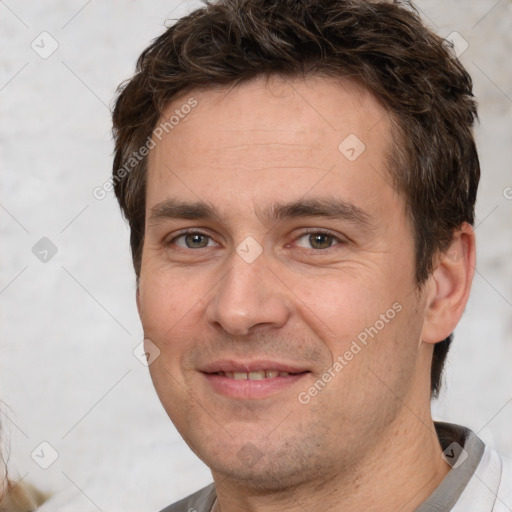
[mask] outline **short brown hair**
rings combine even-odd
[[[220,0],[209,3],[178,21],[153,42],[139,57],[134,77],[121,85],[113,113],[115,148],[113,175],[115,193],[131,230],[131,249],[137,280],[140,273],[145,221],[146,157],[139,160],[127,171],[126,163],[148,140],[169,102],[194,90],[234,85],[262,76],[303,77],[313,75],[352,78],[362,83],[384,105],[396,127],[388,170],[395,188],[403,197],[412,222],[415,246],[417,284],[421,285],[433,271],[435,254],[448,248],[454,231],[465,222],[474,223],[474,206],[480,173],[479,164],[472,128],[477,116],[471,78],[445,42],[423,25],[417,13],[409,3],[394,1],[342,0]],[[443,366],[451,341],[451,336],[435,345],[431,373],[431,391],[434,398],[439,392]]]

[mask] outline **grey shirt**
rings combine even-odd
[[[484,452],[485,445],[470,429],[453,424],[435,422],[436,430],[446,461],[453,467],[432,494],[414,512],[445,512],[451,510],[472,478]],[[213,483],[208,486],[162,510],[161,512],[211,512],[216,499],[215,487]],[[462,463],[458,464],[459,458]]]

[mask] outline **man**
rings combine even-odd
[[[512,511],[512,466],[465,427],[432,422],[429,401],[439,393],[443,363],[469,294],[475,264],[474,205],[480,171],[472,130],[476,114],[470,77],[442,40],[423,26],[413,10],[395,3],[354,0],[221,0],[191,13],[166,31],[139,58],[136,75],[120,89],[113,116],[116,145],[113,180],[117,197],[131,228],[131,246],[137,281],[137,304],[144,331],[151,376],[165,410],[191,449],[209,466],[215,483],[164,510],[209,512],[326,510],[333,511]]]

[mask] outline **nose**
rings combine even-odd
[[[230,261],[230,268],[218,284],[206,309],[207,322],[231,334],[240,336],[253,333],[256,327],[277,328],[284,326],[290,315],[290,306],[285,294],[286,289],[270,268],[266,265],[264,253],[251,263],[246,262],[235,251]]]

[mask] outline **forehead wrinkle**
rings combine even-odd
[[[283,143],[269,142],[263,142],[259,143],[245,143],[230,145],[219,146],[218,149],[245,149],[249,147],[256,147],[263,146],[280,148],[278,147],[293,148],[300,148],[311,149],[312,146],[304,144]]]

